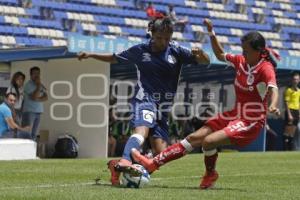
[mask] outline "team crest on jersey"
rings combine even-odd
[[[147,110],[142,110],[142,112],[143,120],[149,122],[149,123],[153,123],[154,117],[154,112]]]
[[[168,55],[168,62],[172,64],[175,64],[176,62],[176,58],[174,56],[170,55]]]
[[[150,62],[151,60],[151,54],[149,53],[143,53],[142,56],[143,57],[142,62]]]
[[[250,73],[247,78],[247,83],[248,85],[252,85],[254,82],[254,75]]]

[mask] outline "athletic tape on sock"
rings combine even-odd
[[[180,143],[183,145],[187,152],[191,152],[193,149],[192,145],[185,139],[183,139]]]
[[[217,149],[208,150],[204,150],[202,147],[203,152],[205,156],[211,156],[217,153]]]

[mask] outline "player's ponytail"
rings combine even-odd
[[[243,36],[241,39],[242,42],[249,42],[250,46],[255,50],[260,51],[262,59],[263,58],[264,58],[270,62],[274,67],[275,68],[277,67],[277,63],[280,59],[280,56],[275,51],[270,48],[267,48],[265,39],[263,36],[263,35],[256,31],[252,31]]]
[[[272,63],[272,64],[275,68],[277,67],[277,63],[280,59],[280,58],[279,54],[274,51],[273,49],[265,47],[265,48],[261,50],[261,56],[267,60]]]

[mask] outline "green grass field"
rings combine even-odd
[[[215,189],[204,191],[198,189],[200,177],[204,171],[203,160],[203,155],[195,154],[187,156],[170,164],[163,167],[151,177],[151,183],[147,187],[140,189],[132,189],[111,187],[108,182],[109,176],[106,166],[107,160],[86,159],[64,160],[11,161],[7,162],[0,162],[0,200],[13,199],[39,199],[53,199],[58,200],[71,199],[86,200],[91,199],[120,200],[129,199],[136,200],[143,199],[156,200],[154,199],[172,200],[176,199],[183,200],[199,199],[210,200],[239,199],[237,200],[252,199],[263,200],[261,199],[282,200],[300,199],[300,152],[285,153],[281,152],[276,152],[272,153],[220,153],[217,170],[218,169],[220,177]],[[96,185],[94,179],[98,176],[102,177],[100,183]]]

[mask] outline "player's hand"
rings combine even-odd
[[[191,50],[192,55],[195,56],[199,56],[203,54],[203,51],[199,48],[197,47],[193,47]]]
[[[31,132],[31,126],[24,126],[26,127],[22,127],[21,130],[22,131],[27,132]]]
[[[89,58],[90,55],[88,53],[84,52],[79,52],[77,55],[79,61],[83,60],[81,59],[85,59]]]
[[[203,22],[206,27],[207,27],[207,31],[210,32],[212,32],[213,28],[213,25],[210,19],[206,18],[205,18]]]
[[[271,106],[273,105],[269,106],[269,112],[272,113],[277,114],[275,115],[280,115],[280,111],[279,108],[278,108],[275,106]]]

